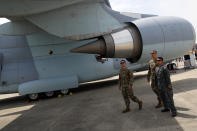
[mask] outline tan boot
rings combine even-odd
[[[142,108],[142,103],[144,102],[140,101],[138,102],[139,108],[140,111]]]
[[[163,103],[159,100],[158,104],[154,107],[156,108],[161,108],[163,105]]]
[[[130,108],[129,105],[127,105],[125,110],[122,111],[122,113],[125,113],[130,112]]]

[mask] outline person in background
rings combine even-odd
[[[167,112],[171,111],[172,115],[172,117],[173,117],[177,116],[177,112],[175,107],[174,104],[173,96],[173,92],[170,76],[170,74],[166,66],[163,65],[163,59],[162,57],[158,57],[157,60],[157,64],[158,68],[156,68],[155,77],[155,81],[156,83],[154,84],[158,86],[159,94],[162,100],[164,105],[164,109],[161,110],[161,112]]]

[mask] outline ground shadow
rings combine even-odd
[[[197,88],[196,84],[197,86],[197,78],[189,78],[187,79],[181,80],[172,82],[172,85],[175,90],[174,89],[174,93],[179,93],[187,91],[196,90]]]
[[[3,128],[2,131],[11,131],[42,130],[61,130],[78,131],[76,130],[85,131],[90,131],[92,130],[97,131],[106,130],[113,131],[130,130],[143,129],[157,129],[167,129],[167,127],[174,129],[178,129],[179,131],[183,131],[183,129],[178,121],[170,116],[170,113],[166,114],[162,114],[160,111],[153,108],[152,103],[153,95],[149,88],[144,85],[136,89],[137,90],[141,91],[140,95],[142,95],[144,102],[143,110],[141,112],[133,106],[132,111],[126,115],[121,113],[122,107],[120,107],[119,93],[113,92],[114,88],[110,88],[117,85],[118,79],[114,79],[112,80],[81,85],[78,89],[71,89],[76,94],[70,97],[64,97],[61,99],[52,99],[41,102],[37,102],[31,109],[25,111],[21,111],[4,115],[0,115],[0,120],[4,117],[10,117],[14,115],[20,114],[20,116],[16,119]],[[174,88],[174,93],[178,93],[197,89],[196,87],[197,79],[193,78],[191,79],[187,79],[176,81],[172,83]],[[18,106],[22,106],[26,105],[25,101],[25,97],[20,96],[18,97],[8,98],[0,101],[0,110],[8,108],[14,108]],[[190,111],[191,109],[184,107],[177,107],[178,112],[178,116],[187,119],[192,119],[192,120],[197,118],[195,115],[189,115],[178,111]],[[135,79],[146,79],[146,74],[135,76]],[[95,90],[94,94],[88,93],[91,90]],[[106,88],[106,92],[103,91],[103,88]],[[81,93],[86,91],[87,93]],[[5,108],[2,106],[6,106]]]

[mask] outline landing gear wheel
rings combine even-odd
[[[69,89],[62,89],[64,90],[60,90],[60,93],[63,95],[67,95],[69,93]]]
[[[45,92],[45,94],[44,92],[45,96],[50,97],[54,96],[54,92],[52,91],[48,92]]]
[[[35,93],[31,94],[29,94],[27,95],[30,100],[34,101],[38,99],[39,98],[39,94]]]

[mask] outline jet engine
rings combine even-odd
[[[149,55],[152,50],[157,50],[159,55],[165,57],[163,58],[169,59],[176,58],[182,55],[192,49],[192,45],[195,43],[196,35],[193,26],[187,21],[181,18],[173,17],[151,17],[137,20],[127,23],[127,27],[119,31],[109,34],[103,36],[96,41],[90,43],[72,50],[70,52],[82,53],[95,54],[99,54],[106,58],[127,58],[131,62],[135,62],[139,60],[139,58],[143,57],[143,59],[150,59]]]

